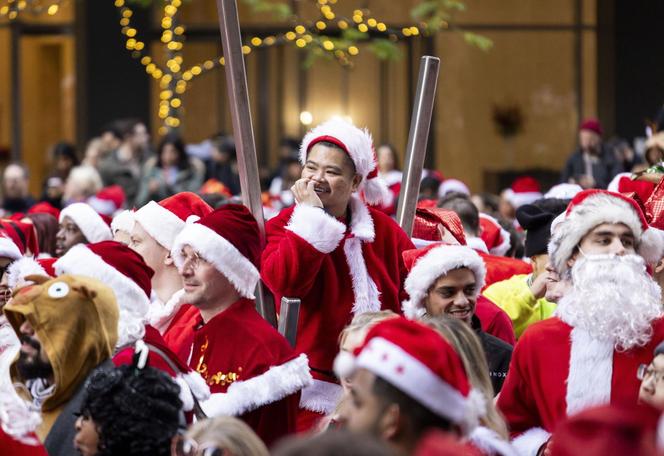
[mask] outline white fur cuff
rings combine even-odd
[[[319,251],[326,254],[335,250],[341,241],[346,230],[346,226],[319,208],[307,205],[298,204],[293,211],[291,218],[286,228],[301,237]]]
[[[552,434],[542,428],[538,427],[536,428],[532,428],[512,440],[512,445],[519,454],[523,456],[535,456],[542,445],[544,445]]]

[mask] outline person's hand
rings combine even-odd
[[[314,189],[315,182],[307,178],[301,178],[295,182],[291,189],[297,203],[300,204],[323,208],[322,202]]]
[[[635,180],[641,181],[650,182],[654,184],[658,184],[664,177],[664,173],[643,173],[641,174],[636,176]]]
[[[546,292],[546,286],[548,279],[549,272],[545,270],[538,275],[532,282],[530,285],[530,289],[535,299],[540,299],[544,297]]]

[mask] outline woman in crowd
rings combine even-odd
[[[183,141],[178,135],[170,134],[164,137],[159,145],[156,157],[151,158],[145,163],[142,177],[135,205],[139,208],[151,200],[158,201],[178,193],[187,191],[196,192],[202,186],[205,172],[202,162],[187,155]]]
[[[264,444],[246,423],[236,418],[228,416],[222,416],[195,423],[185,434],[178,437],[174,444],[173,452],[174,456],[196,456],[203,455],[220,456],[224,455],[243,456],[268,456],[268,450]]]

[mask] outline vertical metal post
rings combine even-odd
[[[249,100],[245,66],[244,61],[236,0],[217,0],[218,15],[225,66],[226,81],[238,162],[243,203],[249,208],[257,221],[261,232],[262,243],[265,244],[265,224],[262,210],[261,193],[256,151]],[[259,282],[257,297],[257,307],[260,314],[276,328],[276,315],[274,305],[265,289],[263,283]]]
[[[22,122],[21,115],[22,111],[21,82],[21,78],[20,74],[21,70],[20,47],[21,25],[17,19],[10,22],[11,38],[10,73],[11,71],[11,94],[12,104],[11,161],[20,161],[22,152]]]
[[[413,108],[406,154],[405,166],[397,211],[397,221],[401,227],[410,237],[412,230],[420,184],[422,170],[426,153],[429,133],[435,98],[440,62],[439,58],[431,56],[423,56],[420,63],[418,83]]]

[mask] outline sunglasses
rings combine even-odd
[[[175,444],[175,456],[226,456],[229,454],[223,449],[214,444],[200,444],[192,439],[182,437],[184,436],[179,436]]]

